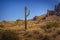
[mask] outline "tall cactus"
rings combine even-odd
[[[25,32],[27,29],[27,18],[30,14],[30,10],[28,10],[28,15],[27,12],[27,7],[25,5]]]

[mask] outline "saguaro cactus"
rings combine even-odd
[[[25,5],[25,32],[27,29],[27,17],[29,16],[30,12],[30,10],[28,10],[28,15],[27,12],[27,7]]]

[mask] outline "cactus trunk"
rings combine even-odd
[[[29,10],[27,15],[27,7],[25,7],[25,32],[27,29],[27,17],[29,16],[30,12],[30,10]]]
[[[25,31],[27,28],[27,15],[26,17],[27,8],[25,6]]]

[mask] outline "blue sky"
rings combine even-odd
[[[0,21],[7,20],[5,21],[10,21],[20,19],[24,19],[24,8],[26,5],[29,11],[30,8],[30,16],[29,14],[28,19],[31,19],[35,16],[39,16],[43,14],[46,14],[47,12],[47,10],[54,10],[54,5],[59,3],[60,1],[60,0],[0,0]]]

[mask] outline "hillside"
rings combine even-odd
[[[27,30],[25,31],[25,23],[24,23],[24,20],[16,20],[16,21],[2,21],[2,22],[0,22],[0,40],[5,40],[5,39],[8,40],[9,39],[10,40],[10,39],[12,40],[13,39],[15,39],[13,37],[16,37],[14,36],[10,38],[10,35],[13,35],[13,32],[16,32],[18,34],[19,40],[60,40],[60,9],[59,8],[56,8],[56,10],[51,11],[50,10],[47,12],[48,13],[41,16],[36,16],[32,19],[31,20],[27,20]],[[5,31],[8,30],[7,34]],[[12,31],[12,33],[9,33],[10,31]],[[60,4],[57,5],[60,7]],[[11,30],[9,31],[9,30]],[[4,38],[6,38],[4,39]],[[3,35],[4,34],[4,35]],[[11,38],[12,38],[12,39]]]

